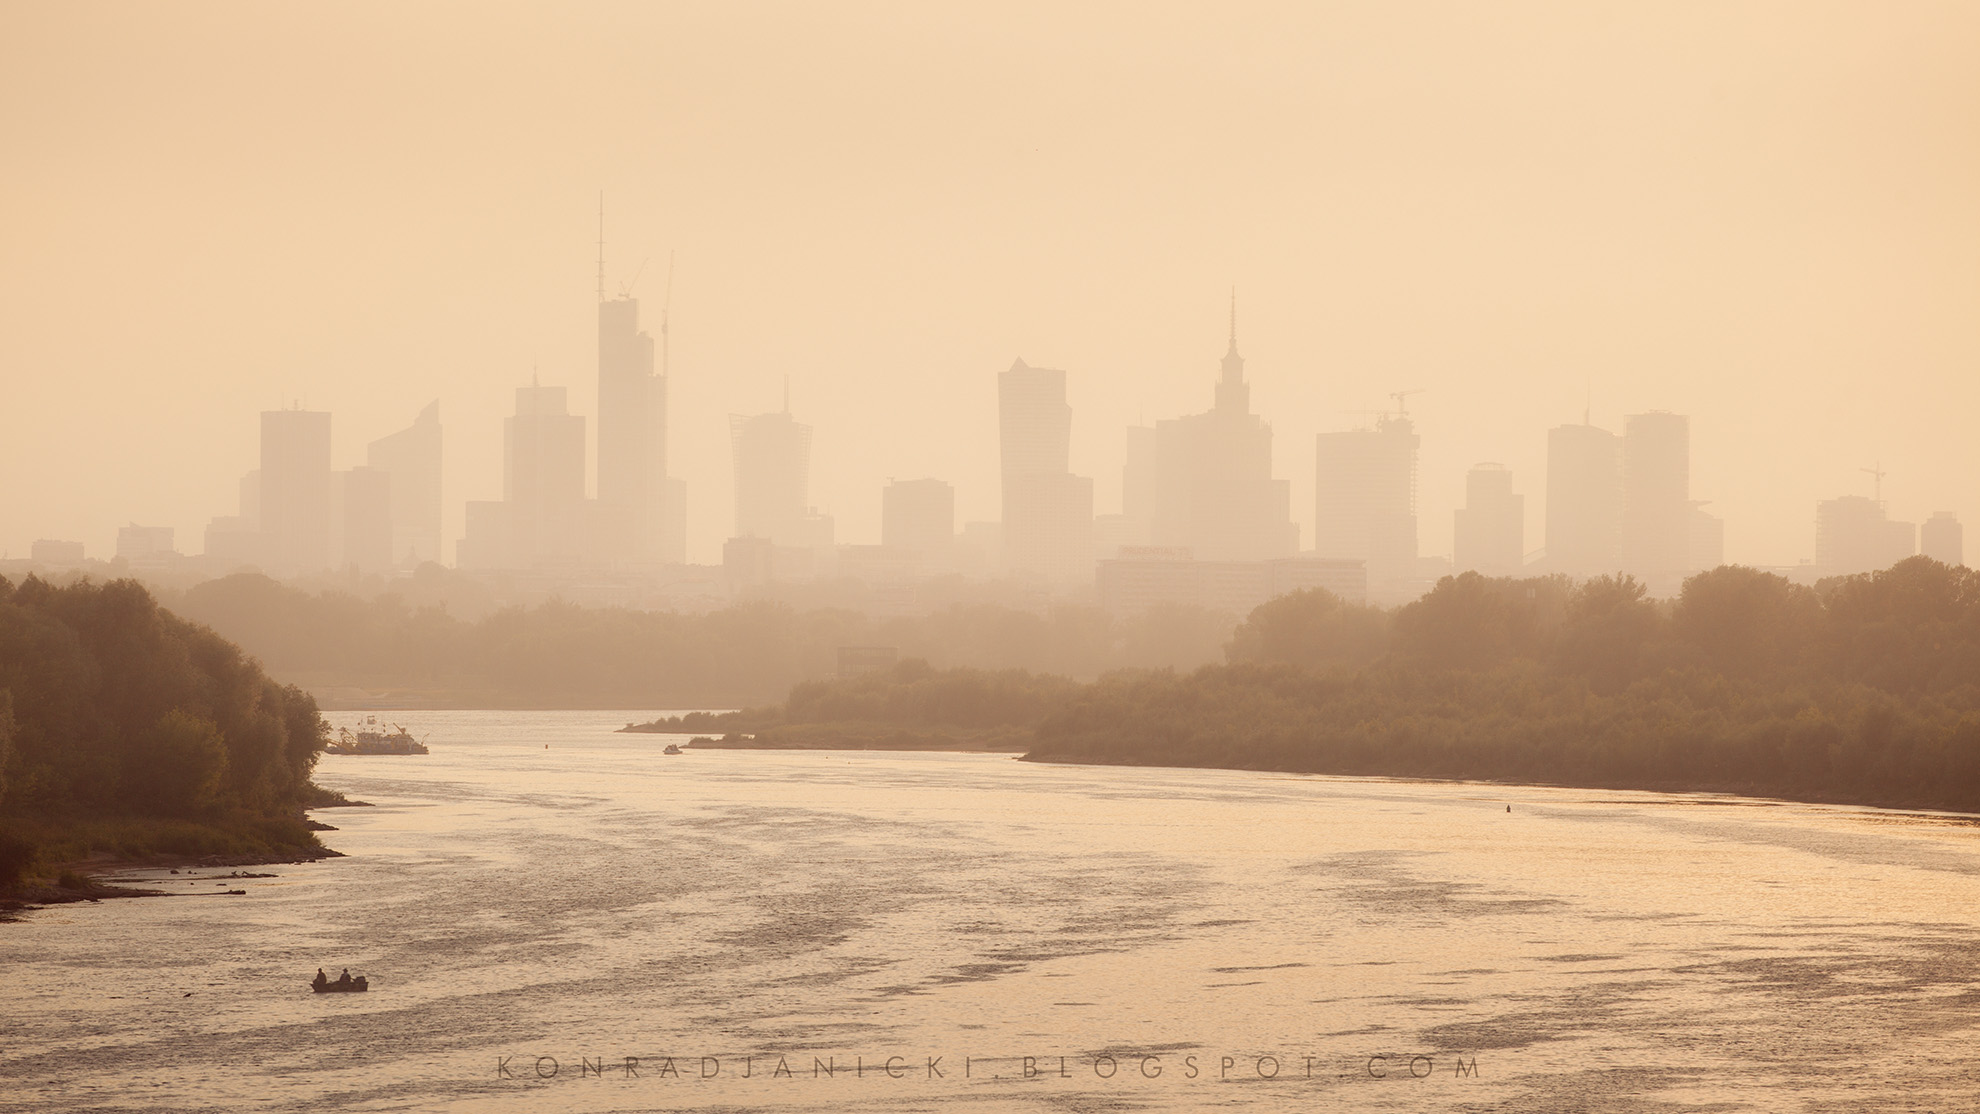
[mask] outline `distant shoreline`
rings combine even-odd
[[[1224,770],[1233,772],[1491,787],[1551,789],[1645,793],[1665,796],[1698,795],[1741,798],[1771,804],[1796,804],[1869,808],[1897,812],[1937,814],[1949,819],[1958,818],[1980,826],[1980,813],[1898,798],[1811,793],[1786,796],[1757,787],[1705,782],[1676,782],[1649,784],[1597,783],[1593,781],[1553,781],[1434,777],[1418,774],[1391,774],[1365,770],[1348,771],[1148,761],[1112,760],[1102,757],[1071,755],[1040,756],[1027,752],[1017,758],[1021,761],[1047,765],[1195,770]]]

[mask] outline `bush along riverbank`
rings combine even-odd
[[[321,844],[303,810],[346,802],[309,781],[328,731],[309,695],[271,680],[240,649],[207,629],[165,612],[135,581],[83,582],[55,588],[31,576],[16,585],[0,577],[0,902],[13,903],[107,896],[89,873],[118,866],[201,862],[226,865],[314,859],[336,854]]]
[[[1878,572],[1798,586],[1776,575],[1730,566],[1691,577],[1675,601],[1654,602],[1628,577],[1490,579],[1471,574],[1446,579],[1416,603],[1374,615],[1313,592],[1262,605],[1237,631],[1231,663],[1182,676],[1162,674],[1104,678],[1039,723],[1032,760],[1231,767],[1334,774],[1495,780],[1594,787],[1725,792],[1816,801],[1980,812],[1980,575],[1919,557]]]

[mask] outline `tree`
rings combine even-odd
[[[1395,641],[1398,652],[1432,669],[1482,669],[1506,658],[1512,646],[1509,607],[1499,584],[1475,572],[1469,571],[1456,576],[1443,577],[1427,595],[1397,610],[1395,617]]]
[[[165,714],[124,757],[123,797],[141,811],[166,814],[196,815],[209,811],[218,801],[227,770],[227,748],[215,724],[209,719],[176,709]]]
[[[1812,590],[1789,582],[1785,577],[1742,566],[1726,565],[1688,578],[1673,611],[1671,629],[1676,640],[1712,669],[1731,677],[1774,678],[1799,671],[1808,661],[1808,649],[1822,621],[1822,603]]]
[[[1584,582],[1573,590],[1567,602],[1565,622],[1555,647],[1555,660],[1564,671],[1583,675],[1597,692],[1618,692],[1636,678],[1644,647],[1658,631],[1660,617],[1656,605],[1647,598],[1646,587],[1630,575],[1603,575]]]
[[[1389,636],[1388,615],[1378,609],[1348,604],[1326,589],[1315,588],[1292,592],[1259,605],[1233,633],[1225,651],[1227,661],[1312,666],[1337,663],[1358,665],[1371,662],[1387,651]]]

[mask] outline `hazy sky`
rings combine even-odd
[[[1545,429],[1591,409],[1597,425],[1649,408],[1692,415],[1693,493],[1725,517],[1728,560],[1779,565],[1812,555],[1814,501],[1872,489],[1861,469],[1881,461],[1895,516],[1953,509],[1980,531],[1980,3],[1371,3],[1018,5],[4,4],[0,29],[0,549],[21,557],[36,537],[75,538],[107,557],[120,523],[172,524],[187,552],[257,458],[258,411],[297,401],[333,411],[337,468],[438,397],[445,429],[448,553],[468,500],[500,497],[500,421],[531,374],[563,385],[595,434],[594,206],[606,194],[609,284],[633,278],[652,332],[672,251],[673,470],[688,482],[690,559],[716,561],[733,513],[726,415],[775,409],[788,375],[796,416],[816,427],[812,495],[848,542],[876,542],[885,479],[937,476],[957,485],[959,520],[997,517],[995,376],[1016,358],[1069,371],[1076,471],[1095,476],[1098,511],[1118,511],[1124,426],[1208,408],[1235,284],[1241,349],[1310,547],[1315,432],[1353,426],[1405,388],[1422,434],[1422,552],[1446,555],[1468,465],[1501,460],[1529,500],[1528,550],[1541,546]]]

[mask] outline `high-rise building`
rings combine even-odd
[[[333,491],[331,464],[331,414],[297,409],[262,412],[259,481],[259,513],[262,557],[272,575],[286,575],[329,568],[335,556],[332,543]]]
[[[1963,566],[1963,527],[1952,511],[1940,511],[1934,513],[1920,528],[1920,553],[1942,563],[1953,566]]]
[[[1913,555],[1916,550],[1917,529],[1912,523],[1890,521],[1883,501],[1859,496],[1845,496],[1817,503],[1815,565],[1820,575],[1846,575],[1880,570]]]
[[[574,564],[585,554],[585,434],[583,417],[568,413],[566,388],[534,385],[516,389],[515,414],[504,420],[503,500],[469,502],[466,507],[466,533],[457,552],[457,562],[462,568],[523,569]]]
[[[367,451],[367,466],[389,474],[390,566],[441,560],[442,476],[442,436],[436,400],[424,408],[408,428],[370,442]]]
[[[1694,569],[1691,562],[1692,506],[1689,488],[1689,430],[1687,417],[1662,411],[1627,416],[1623,444],[1623,568],[1643,581],[1654,595],[1673,595],[1685,576]]]
[[[1095,516],[1093,530],[1096,557],[1102,560],[1114,558],[1125,548],[1143,548],[1152,544],[1156,483],[1156,433],[1152,427],[1132,426],[1126,429],[1125,462],[1122,472],[1122,511],[1118,514]]]
[[[667,324],[663,308],[660,346],[663,366],[655,372],[655,339],[639,328],[639,302],[628,295],[607,299],[603,283],[603,234],[601,213],[598,306],[598,376],[597,487],[600,558],[615,564],[683,563],[685,559],[685,488],[681,480],[669,476],[667,459],[668,383],[665,355]]]
[[[379,468],[361,466],[337,473],[340,565],[367,573],[382,571],[393,567],[394,530],[393,511],[394,474]]]
[[[950,564],[955,534],[955,495],[953,486],[936,478],[890,482],[882,493],[882,545],[910,552],[926,567],[945,567]]]
[[[1378,602],[1393,601],[1408,594],[1408,585],[1415,579],[1418,553],[1416,506],[1419,438],[1408,416],[1384,414],[1373,429],[1324,433],[1316,437],[1316,557],[1332,559],[1358,559],[1365,562],[1369,596]]]
[[[37,539],[31,545],[30,558],[34,563],[46,565],[63,566],[81,564],[84,560],[84,546],[82,542],[53,539]]]
[[[230,516],[217,516],[210,521],[204,532],[204,555],[210,562],[220,562],[225,567],[260,564],[262,560],[263,540],[260,524],[260,471],[256,469],[245,473],[238,485],[238,514]]]
[[[1009,572],[1063,582],[1079,581],[1093,575],[1093,486],[1091,478],[1072,475],[1069,470],[1071,410],[1065,399],[1065,371],[1030,367],[1020,358],[999,377],[1003,555]]]
[[[1122,514],[1128,520],[1139,525],[1142,531],[1151,535],[1156,512],[1158,463],[1157,458],[1157,435],[1154,427],[1134,426],[1126,429],[1125,460],[1123,471],[1123,493]]]
[[[816,518],[808,504],[808,482],[812,427],[796,422],[787,410],[752,416],[731,415],[732,449],[735,473],[735,515],[734,536],[764,538],[779,546],[794,547],[814,545],[820,528],[808,518]]]
[[[1465,506],[1454,511],[1453,572],[1475,571],[1487,576],[1512,576],[1522,571],[1524,555],[1524,497],[1512,491],[1512,473],[1501,464],[1487,462],[1475,466],[1467,473]]]
[[[1249,410],[1249,387],[1244,377],[1244,361],[1236,347],[1234,301],[1228,347],[1223,357],[1212,410],[1156,424],[1153,541],[1158,546],[1187,548],[1197,560],[1248,561],[1287,558],[1297,550],[1298,528],[1290,519],[1290,483],[1271,477],[1271,427]]]
[[[1559,426],[1549,431],[1545,523],[1545,567],[1550,571],[1582,578],[1618,572],[1621,568],[1622,485],[1620,440],[1613,433],[1585,423]]]
[[[1724,564],[1724,523],[1722,519],[1705,511],[1702,502],[1695,502],[1689,515],[1688,572],[1693,573],[1715,569]]]
[[[571,564],[584,555],[585,420],[568,412],[566,388],[533,386],[516,389],[516,414],[504,422],[504,501],[507,505],[510,567],[526,568],[546,564]]]
[[[167,526],[144,526],[132,523],[118,529],[116,549],[116,556],[134,563],[145,563],[161,557],[175,556],[174,528]]]

